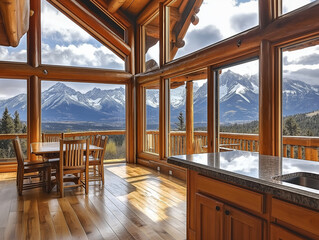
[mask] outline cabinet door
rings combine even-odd
[[[225,205],[224,210],[225,215],[224,217],[225,221],[224,228],[225,240],[263,240],[262,227],[262,220],[249,214],[229,206]]]
[[[301,237],[285,229],[280,227],[273,224],[271,224],[271,230],[270,228],[271,234],[271,240],[306,240],[306,238]]]
[[[217,201],[212,198],[203,195],[196,192],[196,240],[222,240],[222,218],[224,206],[222,203]]]

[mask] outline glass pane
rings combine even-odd
[[[159,84],[155,84],[151,86],[147,86],[145,89],[146,108],[145,117],[145,125],[146,129],[145,136],[145,142],[144,140],[145,145],[144,148],[146,152],[154,153],[155,154],[159,154]]]
[[[291,46],[282,50],[282,104],[283,124],[282,128],[283,132],[283,156],[309,160],[318,160],[319,119],[319,79],[318,75],[319,69],[319,39],[314,40]]]
[[[255,60],[249,62],[226,68],[219,70],[219,124],[220,129],[219,140],[219,145],[220,151],[228,151],[234,149],[246,150],[256,152],[260,151],[258,145],[259,139],[259,75],[259,60]]]
[[[42,40],[41,48],[42,52],[42,63],[47,64],[73,66],[113,69],[124,70],[124,61],[116,55],[110,50],[95,39],[84,30],[56,9],[45,0],[42,0],[41,30]]]
[[[170,139],[169,144],[169,156],[176,155],[186,154],[186,86],[185,82],[174,81],[174,79],[170,79],[170,128],[169,135]]]
[[[158,68],[159,66],[159,18],[158,13],[151,21],[144,26],[144,30],[145,38],[144,40],[145,44],[145,71],[150,71]]]
[[[284,14],[294,10],[310,3],[315,1],[317,0],[282,0],[282,14]]]
[[[12,47],[0,46],[0,61],[4,61],[21,62],[27,62],[27,34],[25,34],[20,40],[20,42],[18,46],[16,47]]]
[[[4,138],[4,139],[0,141],[0,162],[7,161],[15,161],[15,155],[11,139],[5,137],[6,134],[13,135],[18,133],[21,140],[21,146],[24,154],[26,155],[27,151],[27,80],[9,79],[0,79],[0,135],[4,135]]]
[[[176,0],[169,6],[170,20],[169,32],[170,34],[170,60],[178,58],[193,52],[207,46],[220,41],[258,25],[258,0],[204,0],[197,14],[189,20],[193,22],[185,21],[182,17],[184,12],[187,10],[186,5],[183,0]],[[197,12],[195,8],[192,12]],[[185,45],[182,44],[184,40]]]
[[[125,158],[125,85],[80,83],[42,81],[42,97],[41,101],[42,121],[42,132],[51,134],[65,132],[67,137],[74,138],[77,131],[82,138],[97,134],[93,131],[99,131],[101,135],[109,135],[106,155],[105,159],[113,158],[120,159]]]
[[[193,82],[193,99],[194,121],[194,153],[199,153],[206,152],[207,150],[207,79],[202,79]],[[204,76],[200,76],[201,79]]]

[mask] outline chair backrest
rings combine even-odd
[[[61,140],[59,139],[64,139],[64,133],[56,134],[48,134],[42,133],[42,142],[58,142]]]
[[[60,167],[64,169],[72,169],[83,168],[86,164],[84,160],[84,151],[88,160],[89,148],[89,139],[85,140],[65,140],[61,139],[60,142]]]
[[[100,136],[99,147],[103,148],[103,150],[102,151],[98,151],[97,156],[98,154],[98,159],[101,159],[103,162],[104,158],[106,149],[107,142],[108,140],[108,136]]]
[[[93,139],[93,141],[91,141],[93,145],[98,146],[100,145],[101,135],[95,135]],[[91,154],[92,157],[97,158],[98,156],[98,152],[100,151],[92,151]]]
[[[18,167],[24,166],[24,159],[22,150],[20,141],[19,137],[16,137],[16,138],[12,140],[14,149],[15,151],[16,156],[18,165]]]

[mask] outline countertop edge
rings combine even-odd
[[[264,180],[246,176],[240,174],[234,173],[224,170],[218,169],[204,165],[191,162],[177,158],[173,157],[169,157],[167,160],[168,163],[172,164],[192,170],[196,171],[205,176],[210,177],[227,182],[232,183],[236,185],[263,193],[270,194],[279,199],[284,200],[313,209],[319,210],[319,194],[314,193],[297,188],[286,186],[275,182],[271,182]]]

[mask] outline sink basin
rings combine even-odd
[[[315,174],[308,173],[304,173],[300,172],[301,173],[296,173],[290,174],[274,177],[275,180],[279,180],[280,181],[298,185],[301,186],[314,189],[319,190],[319,175]]]

